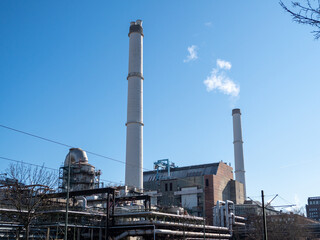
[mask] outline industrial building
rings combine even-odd
[[[157,170],[143,173],[143,39],[144,35],[141,19],[130,23],[129,34],[129,56],[127,120],[125,186],[109,187],[105,188],[100,182],[101,171],[90,164],[86,152],[79,148],[71,148],[59,172],[59,189],[54,191],[46,186],[34,184],[27,185],[21,183],[16,179],[7,179],[0,182],[1,186],[0,197],[0,239],[18,239],[22,237],[37,239],[100,239],[139,239],[231,239],[233,232],[233,226],[244,226],[243,218],[234,215],[234,203],[241,204],[245,199],[245,176],[242,140],[240,109],[234,109],[232,113],[234,130],[235,180],[232,167],[223,162],[212,163],[192,166],[178,167],[166,160],[159,160],[156,164]],[[213,212],[214,205],[216,214],[214,219]]]
[[[307,217],[314,220],[319,221],[320,221],[320,197],[309,197],[308,200],[308,204],[306,205],[306,209]]]
[[[12,203],[14,192],[8,191],[2,195],[0,209],[0,238],[9,239],[21,238],[27,234],[32,238],[41,239],[64,239],[67,234],[67,239],[100,239],[129,239],[129,237],[140,237],[140,239],[197,239],[201,238],[214,239],[231,239],[233,232],[231,227],[243,225],[243,218],[234,216],[232,211],[228,216],[222,213],[219,217],[221,224],[213,226],[204,218],[190,215],[181,208],[172,207],[164,208],[152,205],[151,196],[137,192],[135,188],[128,188],[124,186],[104,188],[94,183],[95,175],[94,167],[89,164],[88,158],[83,157],[87,155],[83,150],[72,148],[67,155],[65,165],[61,168],[64,172],[67,168],[70,174],[62,174],[62,185],[68,189],[62,189],[58,192],[47,192],[34,197],[33,185],[27,186],[14,181],[1,182],[4,190],[14,187],[17,191],[16,199],[29,198],[33,201],[22,202],[19,209]],[[25,227],[25,220],[29,213],[28,208],[30,203],[39,200],[37,207],[33,209],[32,219],[29,223],[29,231]],[[219,179],[219,171],[227,166],[230,171],[230,167],[223,163],[208,164],[206,168],[216,171]],[[91,166],[87,170],[86,166]]]
[[[233,177],[233,168],[222,161],[217,163],[204,164],[191,166],[177,167],[167,159],[160,160],[154,163],[154,171],[144,171],[143,180],[144,190],[146,194],[150,195],[152,203],[162,207],[182,207],[187,210],[190,214],[197,216],[205,217],[210,224],[214,223],[212,209],[218,201],[223,201],[230,200],[237,204],[243,204],[246,199],[245,175],[244,160],[240,109],[232,109],[233,125],[235,168],[235,181]]]
[[[233,171],[232,167],[223,162],[217,162],[219,163],[206,164],[183,167],[179,167],[171,168],[170,173],[167,168],[161,170],[157,170],[144,172],[144,186],[145,194],[151,195],[151,202],[158,206],[165,207],[172,207],[174,206],[181,207],[187,210],[189,214],[206,218],[211,225],[213,221],[212,209],[216,202],[220,200],[221,201],[230,200],[237,204],[242,204],[244,201],[244,185],[241,183],[233,179]]]

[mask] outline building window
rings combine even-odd
[[[172,183],[170,183],[170,191],[172,191],[172,187],[173,189]]]
[[[166,182],[165,187],[165,191],[168,191],[168,184]]]
[[[207,178],[205,181],[206,188],[207,187],[209,186],[209,182]]]

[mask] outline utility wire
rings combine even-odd
[[[34,134],[24,131],[14,128],[10,127],[0,124],[0,127],[13,131],[26,135],[42,140],[62,146],[70,148],[74,148],[73,146],[60,142],[44,137]],[[123,161],[113,158],[106,156],[90,151],[83,149],[86,153],[99,157],[114,161],[120,163],[124,164],[126,165],[127,163]],[[42,167],[41,165],[34,164],[8,158],[2,157],[0,157],[2,159],[10,161],[15,162],[26,164],[39,167]],[[119,184],[119,182],[116,182],[102,179],[100,180],[106,181],[111,183],[115,183]],[[47,167],[43,167],[46,168],[52,170],[58,171],[59,170]],[[146,169],[144,170],[148,170],[150,169]]]
[[[248,196],[249,199],[249,197],[253,199],[258,199],[256,198],[260,199],[261,198],[261,194],[259,197],[259,195],[257,196]],[[273,197],[278,194],[270,194],[268,195],[263,195],[266,197]]]
[[[295,204],[294,204],[291,202],[285,199],[279,195],[277,196],[282,199],[284,201],[291,204],[292,205],[297,205]]]
[[[13,131],[26,135],[36,138],[52,143],[60,145],[66,147],[71,148],[75,148],[75,147],[68,144],[63,143],[47,138],[37,135],[24,131],[20,130],[10,127],[0,124],[0,127]],[[121,160],[120,160],[106,156],[100,154],[84,149],[83,149],[85,152],[90,154],[96,156],[114,161],[119,163],[126,164],[128,164],[127,163]],[[147,170],[149,169],[144,169]]]
[[[72,148],[72,146],[59,142],[46,138],[33,134],[20,130],[13,128],[0,124],[0,127],[20,133],[43,140],[53,143],[67,147]]]
[[[117,182],[104,179],[100,179],[100,181],[112,183],[120,185],[122,185],[122,183],[121,182]]]
[[[48,169],[54,171],[59,172],[59,170],[54,168],[46,167],[43,165],[34,164],[19,160],[17,160],[5,157],[0,156],[0,160],[1,159],[9,161],[23,164],[32,166],[39,167],[46,169]],[[109,180],[103,179],[99,179],[102,181],[111,183],[120,184],[122,183],[118,182],[117,182]]]
[[[58,171],[58,170],[53,168],[42,166],[44,165],[39,165],[25,162],[20,160],[17,160],[13,159],[0,156],[0,160],[1,159],[13,162],[24,164],[34,166],[43,168],[55,171],[59,172]]]
[[[63,143],[43,137],[37,135],[24,131],[20,130],[10,127],[0,124],[0,127],[13,131],[26,135],[36,138],[52,143],[60,145],[66,147],[70,148],[74,148],[73,146]],[[123,161],[100,154],[83,149],[86,152],[92,155],[107,159],[115,162],[122,163],[122,164],[135,166],[137,166],[133,164],[129,164]],[[183,178],[174,178],[177,180],[181,180],[188,183],[194,183],[193,180],[190,179],[190,180]],[[153,170],[145,168],[141,168],[144,170],[150,171],[154,171]],[[204,202],[209,202],[211,205],[211,202],[207,201],[204,198]],[[109,181],[107,182],[111,182],[113,181]],[[142,190],[144,190],[143,188]]]

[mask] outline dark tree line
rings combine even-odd
[[[283,213],[276,215],[270,215],[266,217],[267,223],[267,232],[269,240],[292,240],[311,239],[315,239],[313,233],[310,228],[310,220],[299,214],[289,213]],[[235,240],[239,240],[243,239],[250,240],[256,240],[263,239],[263,231],[264,233],[263,224],[263,220],[261,215],[250,214],[246,218],[246,227],[241,227],[236,229],[233,238]]]

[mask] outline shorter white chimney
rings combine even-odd
[[[235,179],[240,182],[243,183],[244,187],[244,197],[246,200],[246,193],[245,172],[244,164],[243,145],[242,135],[241,118],[241,114],[240,109],[234,109],[232,110],[233,122],[233,130],[234,142],[233,140],[234,146],[235,167]]]

